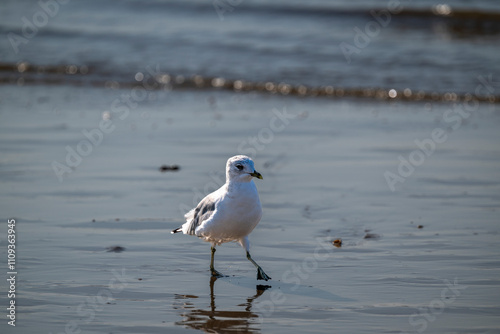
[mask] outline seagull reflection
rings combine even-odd
[[[176,322],[176,325],[184,326],[195,329],[211,333],[256,333],[260,332],[258,314],[252,311],[253,301],[262,295],[271,286],[267,285],[257,285],[255,295],[247,298],[245,303],[237,305],[242,310],[235,310],[225,311],[216,309],[214,289],[214,284],[218,277],[212,276],[210,279],[210,309],[199,309],[195,307],[195,299],[199,296],[191,295],[175,295],[174,309],[181,310],[182,321]]]

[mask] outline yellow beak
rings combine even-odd
[[[256,171],[255,172],[255,169],[253,173],[250,173],[250,175],[259,179],[263,179],[262,175]]]

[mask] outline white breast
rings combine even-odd
[[[259,222],[262,215],[262,209],[257,190],[253,182],[246,182],[234,185],[228,189],[219,202],[215,213],[211,219],[205,222],[197,228],[196,234],[210,242],[220,243],[239,240],[252,232]]]

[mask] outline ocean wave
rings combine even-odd
[[[382,100],[448,102],[483,102],[495,104],[500,102],[500,95],[480,95],[476,93],[434,92],[428,92],[421,90],[415,91],[410,88],[390,88],[322,86],[316,87],[304,85],[292,85],[287,83],[270,81],[260,82],[247,81],[243,79],[230,79],[219,77],[208,77],[199,75],[189,76],[153,71],[149,74],[140,72],[115,74],[111,76],[106,72],[95,66],[59,65],[39,66],[25,62],[15,63],[0,63],[0,84],[35,85],[63,85],[70,84],[80,86],[89,86],[112,89],[119,89],[139,87],[145,87],[149,90],[195,89],[202,90],[226,90],[238,92],[254,92],[287,96],[335,98],[358,98]]]

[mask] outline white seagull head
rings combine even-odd
[[[247,156],[243,155],[238,155],[232,157],[228,159],[226,167],[226,175],[227,181],[232,182],[250,182],[252,179],[252,177],[263,179],[262,175],[255,170],[253,160]]]

